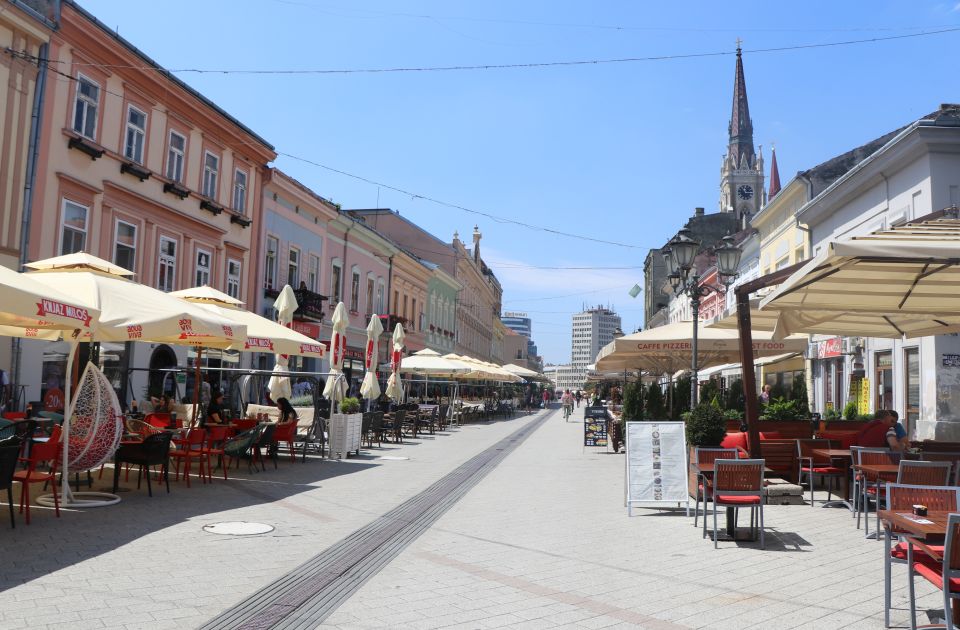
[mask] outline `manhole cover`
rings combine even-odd
[[[268,524],[251,522],[235,521],[231,522],[222,522],[203,526],[205,532],[222,535],[243,536],[263,534],[273,531],[274,527]]]
[[[381,456],[376,459],[394,461],[405,461],[410,459],[408,457],[396,456]]]

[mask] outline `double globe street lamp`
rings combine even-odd
[[[712,248],[712,253],[715,255],[719,279],[723,287],[701,284],[699,275],[694,266],[695,259],[698,254],[711,251],[710,247],[704,248],[701,243],[691,238],[690,231],[683,227],[662,252],[668,273],[668,278],[676,296],[686,295],[690,298],[692,310],[692,323],[691,410],[698,404],[698,332],[699,314],[701,299],[712,293],[725,294],[728,288],[737,278],[742,249],[736,245],[732,235],[727,235],[720,241],[720,245]]]

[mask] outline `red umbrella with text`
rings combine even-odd
[[[379,397],[381,392],[377,378],[378,340],[383,331],[383,327],[378,314],[373,314],[367,328],[367,340],[365,358],[365,374],[360,390],[362,396],[366,399],[371,400],[375,400]]]
[[[343,302],[338,302],[331,320],[332,328],[330,351],[330,367],[331,373],[328,378],[323,394],[331,403],[331,411],[335,410],[335,403],[343,398],[346,393],[346,384],[342,369],[343,362],[346,349],[346,332],[349,322]]]

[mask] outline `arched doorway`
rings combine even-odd
[[[149,396],[158,397],[166,392],[176,399],[176,379],[173,373],[159,371],[166,369],[175,368],[177,364],[177,357],[173,350],[167,345],[159,345],[152,352],[149,363],[149,379],[148,392]]]

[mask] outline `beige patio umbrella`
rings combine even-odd
[[[923,336],[960,331],[960,219],[946,217],[920,221],[858,237],[828,243],[819,254],[789,277],[760,303],[760,313],[771,312],[776,315],[776,336],[800,332],[899,338]]]
[[[25,274],[37,282],[71,298],[91,310],[99,310],[100,314],[96,324],[69,337],[68,376],[71,372],[78,342],[115,341],[141,341],[182,345],[207,345],[223,349],[246,338],[246,327],[206,311],[200,307],[130,280],[131,272],[89,254],[78,253],[30,263],[26,266],[35,271]],[[120,499],[101,493],[72,493],[68,483],[68,468],[76,459],[70,452],[70,430],[75,402],[70,394],[71,378],[66,379],[66,405],[64,423],[62,504],[92,506],[110,504]],[[83,496],[97,497],[89,501],[73,501]]]
[[[5,267],[0,267],[0,293],[3,297],[0,313],[0,334],[11,336],[18,336],[56,340],[60,337],[62,331],[71,331],[75,329],[90,329],[98,324],[99,310],[75,300],[68,295],[39,282],[27,274],[21,273]]]
[[[602,372],[626,369],[643,369],[657,373],[672,373],[689,367],[692,361],[692,321],[683,321],[652,328],[618,338],[600,350],[596,362],[597,370]],[[704,368],[719,364],[736,362],[739,358],[739,333],[735,330],[712,328],[701,328],[698,335],[698,366]],[[806,337],[797,335],[781,340],[773,340],[770,331],[753,331],[753,345],[755,357],[805,351],[808,344]]]
[[[405,334],[402,324],[397,323],[395,327],[392,338],[391,369],[391,375],[388,380],[386,394],[393,400],[398,403],[403,403],[404,395],[400,373],[400,369],[402,361],[402,352],[405,339]]]
[[[332,328],[330,348],[330,365],[331,373],[327,380],[323,394],[331,403],[331,410],[335,409],[335,403],[343,398],[346,393],[346,387],[345,378],[342,372],[343,359],[346,348],[346,332],[349,322],[343,302],[339,302],[336,307],[331,322]]]
[[[472,368],[465,363],[443,356],[431,349],[424,349],[402,359],[399,371],[406,374],[414,374],[437,378],[450,378],[471,372]]]
[[[379,397],[381,392],[377,377],[377,364],[379,337],[383,332],[382,322],[377,314],[373,314],[366,329],[367,335],[367,342],[365,352],[365,374],[360,390],[362,396],[366,399],[371,400],[375,400]]]

